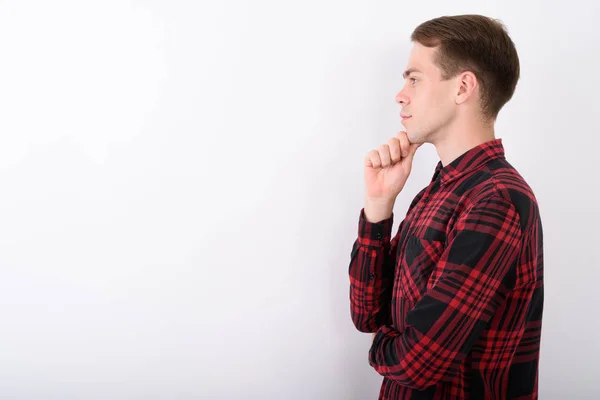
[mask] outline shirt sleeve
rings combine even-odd
[[[438,281],[407,313],[403,332],[397,331],[388,324],[379,328],[369,352],[369,362],[380,375],[387,376],[405,386],[422,390],[443,380],[450,380],[456,376],[460,366],[496,310],[515,286],[518,257],[522,246],[522,235],[519,216],[512,203],[496,194],[479,201],[457,220],[455,227],[448,237],[448,243],[436,267],[441,273]],[[508,325],[509,330],[518,328]]]
[[[350,308],[352,320],[356,328],[362,332],[374,332],[380,327],[391,322],[390,308],[395,264],[395,255],[398,237],[391,239],[391,234],[394,216],[376,223],[369,222],[365,217],[363,208],[360,212],[358,231],[358,236],[352,248],[349,270],[350,288]]]

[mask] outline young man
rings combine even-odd
[[[505,157],[501,139],[495,139],[494,123],[501,108],[512,96],[519,78],[519,59],[513,43],[500,22],[478,15],[462,15],[437,18],[423,23],[411,34],[413,45],[404,77],[405,85],[396,96],[405,130],[377,149],[368,153],[365,159],[366,200],[359,218],[358,238],[353,244],[349,269],[351,315],[354,324],[359,331],[374,333],[369,356],[370,365],[384,378],[378,399],[536,399],[538,395],[538,370],[543,302],[543,236],[537,201],[530,187]],[[415,152],[422,143],[433,143],[440,158],[430,184],[414,198],[397,232],[392,238],[393,206],[410,173]]]

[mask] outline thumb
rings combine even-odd
[[[414,144],[411,144],[409,148],[408,156],[405,158],[408,158],[412,163],[412,160],[417,150],[423,143],[418,143]]]

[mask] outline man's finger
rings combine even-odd
[[[408,157],[411,143],[410,143],[407,135],[406,132],[402,131],[397,135],[397,139],[399,140],[401,150],[401,154],[403,158],[404,158]]]

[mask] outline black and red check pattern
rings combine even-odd
[[[381,400],[416,399],[538,399],[538,371],[543,305],[543,234],[537,201],[530,187],[505,157],[501,139],[496,139],[472,148],[444,168],[439,162],[430,184],[415,197],[395,236],[391,234],[394,216],[376,223],[369,223],[364,217],[364,209],[360,212],[358,237],[353,246],[349,268],[351,316],[355,327],[362,332],[377,332],[369,353],[369,362],[384,378],[379,396]]]

